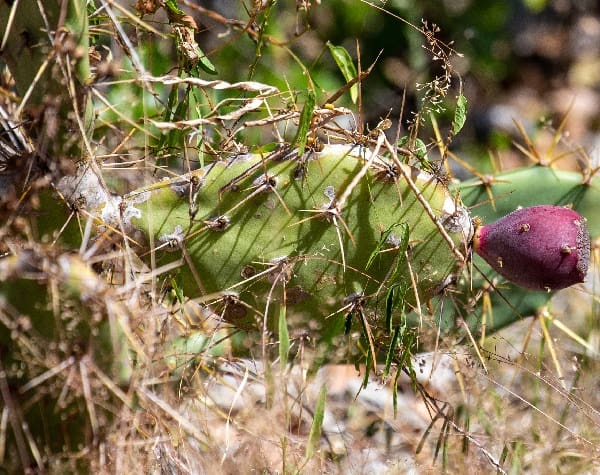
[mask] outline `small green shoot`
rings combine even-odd
[[[403,283],[395,283],[390,288],[386,297],[386,329],[388,333],[391,333],[393,328],[393,312],[395,308],[399,308],[401,317],[401,319],[405,319],[404,312],[405,295],[409,287]]]
[[[394,353],[397,345],[401,328],[400,326],[397,326],[394,331],[391,342],[386,355],[385,368],[382,376],[387,377],[389,374],[390,367],[393,360]]]
[[[185,298],[182,287],[181,286],[176,278],[172,276],[170,279],[170,283],[174,294],[176,299],[179,304],[183,304],[185,302]]]
[[[272,8],[276,1],[270,1],[265,4],[260,20],[257,16],[255,19],[257,30],[256,34],[253,38],[255,45],[254,59],[250,66],[247,79],[252,80],[256,71],[256,69],[262,57],[262,51],[266,43],[265,35],[268,27],[269,19],[272,12]]]
[[[393,392],[393,405],[394,417],[396,417],[397,411],[397,383],[401,372],[405,369],[408,374],[413,385],[413,389],[416,390],[416,375],[413,367],[411,358],[412,352],[411,350],[417,339],[417,334],[406,326],[406,322],[405,324],[399,326],[398,341],[402,343],[403,347],[402,351],[398,360],[396,375],[394,379]]]
[[[306,147],[307,139],[307,135],[310,129],[313,113],[316,103],[316,98],[313,90],[310,87],[307,91],[307,98],[305,102],[301,113],[298,127],[296,135],[292,142],[292,146],[297,145],[299,157],[303,155]]]
[[[279,322],[278,326],[279,336],[279,348],[280,368],[283,372],[287,366],[290,343],[286,314],[286,304],[281,304],[279,311]]]
[[[394,284],[389,290],[386,299],[386,322],[385,327],[387,332],[390,333],[392,332],[393,326],[392,318],[395,298],[394,293],[396,287]]]
[[[434,453],[434,461],[438,456],[441,448],[442,454],[441,456],[442,460],[442,473],[446,473],[447,463],[448,447],[450,432],[451,431],[450,418],[445,415],[442,426],[440,430]]]
[[[314,455],[315,451],[319,445],[320,441],[325,409],[327,392],[326,385],[322,385],[316,404],[312,423],[309,434],[308,441],[306,448],[306,458],[309,459]]]
[[[419,454],[422,450],[434,426],[440,418],[444,417],[441,411],[435,413],[431,421],[425,430],[415,450],[415,454]],[[433,459],[437,458],[437,452]]]
[[[396,326],[386,355],[386,359],[384,371],[384,376],[388,376],[391,365],[400,336],[405,334],[407,326],[406,325],[406,317],[404,311],[404,298],[408,287],[395,284],[390,290],[386,299],[386,328],[390,333],[392,330],[392,311],[394,307],[399,307],[400,315],[401,325]],[[394,295],[394,289],[399,289],[395,297]]]
[[[509,449],[506,443],[504,443],[502,451],[498,461],[498,463],[501,467],[502,466],[504,465],[507,459],[507,457],[509,453]]]
[[[394,270],[388,279],[394,281],[400,271],[400,265],[404,262],[406,254],[408,247],[410,235],[410,230],[408,224],[403,223],[403,232],[398,245],[396,264]],[[406,291],[403,292],[402,297],[404,297]]]
[[[368,351],[367,349],[367,358],[365,366],[366,370],[364,373],[362,387],[361,385],[361,389],[366,388],[368,385],[370,372],[369,369],[372,365],[374,360],[373,356],[373,352],[369,349]]]
[[[366,338],[368,346],[367,353],[367,362],[366,366],[367,370],[365,373],[365,388],[368,381],[369,368],[373,367],[372,368],[375,373],[376,369],[376,354],[374,339],[370,326],[366,318],[365,314],[359,306],[357,309],[360,318],[359,319],[362,326],[363,332],[363,336]]]
[[[456,419],[463,421],[462,425],[463,433],[462,441],[462,445],[461,449],[463,454],[468,454],[469,450],[469,438],[467,435],[470,429],[470,413],[469,408],[465,405],[459,405],[456,411]]]
[[[432,431],[436,423],[441,419],[443,420],[439,435],[436,442],[436,446],[434,450],[433,461],[437,459],[441,449],[442,453],[442,473],[446,473],[449,438],[452,426],[451,421],[452,416],[444,413],[444,407],[436,412],[429,425],[425,430],[421,439],[415,451],[417,454],[421,452],[427,439]],[[449,413],[453,412],[451,406]]]

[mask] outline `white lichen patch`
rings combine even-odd
[[[100,217],[104,222],[114,225],[118,223],[120,205],[122,198],[109,192],[100,180],[93,167],[88,165],[79,167],[75,175],[63,177],[57,185],[58,191],[73,205],[80,208],[86,208],[91,214]]]
[[[335,200],[336,196],[335,189],[333,186],[329,185],[324,188],[323,193],[328,200],[328,201],[321,206],[321,209],[330,209]]]
[[[75,175],[63,177],[56,186],[58,190],[70,204],[78,208],[84,208],[91,214],[107,225],[119,229],[123,229],[127,233],[136,230],[131,220],[141,218],[142,212],[136,205],[148,201],[152,193],[148,190],[139,191],[124,198],[110,192],[104,186],[93,167],[87,165],[79,167]]]
[[[151,195],[150,191],[143,191],[133,196],[129,197],[125,202],[126,204],[124,209],[122,213],[122,218],[125,224],[125,225],[129,227],[133,218],[139,219],[142,217],[142,213],[140,209],[135,207],[136,203],[137,204],[143,203],[150,199]]]
[[[277,176],[270,174],[263,174],[253,180],[253,186],[257,188],[263,188],[266,190],[271,189],[275,189],[278,184],[278,180]]]
[[[468,210],[462,206],[457,204],[455,199],[450,196],[446,196],[442,207],[441,222],[446,230],[452,233],[462,233],[465,242],[470,242],[473,236],[474,231],[473,224],[470,218]]]
[[[168,233],[162,234],[158,237],[159,248],[167,250],[178,250],[182,248],[185,236],[181,225],[177,225],[172,233]]]
[[[393,247],[399,247],[401,243],[401,241],[393,232],[391,233],[390,233],[386,240],[386,244],[387,244]]]

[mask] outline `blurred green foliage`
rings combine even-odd
[[[373,130],[384,117],[407,128],[423,105],[428,90],[418,87],[444,75],[444,62],[438,59],[430,41],[431,35],[448,45],[453,76],[451,87],[443,93],[444,101],[436,110],[443,134],[451,130],[457,98],[463,93],[469,100],[469,119],[454,145],[480,161],[475,165],[489,171],[487,149],[506,149],[512,140],[510,133],[496,126],[491,106],[498,102],[500,93],[519,81],[523,62],[529,59],[516,43],[518,35],[539,22],[550,21],[558,15],[551,2],[519,0],[501,2],[396,0],[380,3],[355,0],[333,0],[326,2],[296,2],[282,0],[262,3],[262,9],[242,2],[203,2],[201,7],[190,1],[179,2],[179,7],[193,18],[198,27],[194,35],[198,50],[211,68],[183,68],[177,53],[176,34],[169,29],[166,14],[143,15],[142,19],[165,33],[163,37],[142,29],[127,18],[122,18],[124,28],[132,36],[136,35],[140,59],[147,71],[156,76],[170,74],[222,80],[230,83],[251,80],[277,87],[282,92],[276,100],[270,100],[269,105],[274,112],[301,111],[307,99],[314,95],[315,107],[323,106],[329,97],[345,85],[353,68],[360,73],[373,64],[373,69],[361,82],[360,102],[356,96],[356,88],[348,89],[335,100],[335,105],[348,107],[355,115],[355,127]],[[204,163],[211,158],[204,153],[210,148],[216,152],[229,138],[210,128],[200,128],[191,139],[188,133],[180,130],[160,133],[147,119],[168,121],[202,119],[222,100],[246,97],[238,92],[162,86],[156,83],[149,88],[133,78],[137,75],[127,57],[116,58],[124,72],[119,79],[126,81],[106,88],[112,108],[97,107],[98,116],[107,127],[118,127],[119,123],[134,122],[140,129],[133,133],[140,147],[148,145],[148,131],[153,154],[168,159],[185,147],[188,163]],[[271,130],[248,128],[236,131],[236,141],[253,147],[264,146],[278,140]],[[429,122],[425,121],[419,136],[430,148],[435,140]],[[293,141],[296,129],[281,130],[285,140]],[[343,65],[334,56],[337,51],[347,52]],[[101,11],[91,23],[103,24]],[[107,128],[99,128],[95,137],[101,138]],[[247,119],[259,118],[256,111]]]

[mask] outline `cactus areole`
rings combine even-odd
[[[476,230],[473,242],[473,248],[494,270],[507,279],[522,287],[534,290],[558,290],[584,281],[588,268],[590,256],[590,239],[585,220],[579,213],[567,207],[546,205],[542,205],[519,209],[491,224],[481,226]]]

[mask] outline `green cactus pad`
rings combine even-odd
[[[360,310],[367,316],[384,316],[390,288],[396,285],[404,291],[406,306],[414,308],[438,292],[458,266],[460,253],[465,254],[472,231],[468,215],[442,183],[431,175],[403,166],[401,174],[394,163],[378,157],[367,165],[370,152],[358,147],[328,146],[324,150],[301,159],[272,156],[245,155],[225,162],[219,162],[190,174],[136,191],[125,199],[141,212],[132,219],[133,226],[154,237],[157,268],[180,259],[179,278],[186,295],[210,301],[216,313],[241,327],[261,328],[265,320],[272,329],[278,305],[285,304],[291,327],[314,330],[329,335],[334,328],[339,332],[349,313]],[[409,186],[406,173],[420,192],[420,201]],[[430,208],[437,223],[430,217],[423,203]],[[196,214],[190,222],[190,202]]]

